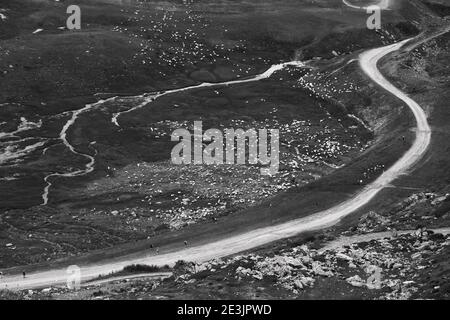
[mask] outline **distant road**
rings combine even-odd
[[[119,257],[114,261],[106,261],[93,265],[81,266],[82,277],[83,281],[91,279],[117,271],[130,264],[171,265],[178,260],[185,260],[199,262],[222,257],[248,250],[279,240],[295,236],[303,232],[317,230],[334,225],[344,217],[348,215],[367,204],[386,186],[413,167],[415,163],[421,159],[430,144],[431,132],[425,113],[417,103],[383,77],[377,67],[378,60],[399,49],[410,40],[406,40],[385,47],[369,50],[360,55],[360,66],[367,76],[380,86],[406,103],[415,116],[417,123],[416,137],[413,145],[397,162],[377,179],[362,190],[352,198],[324,211],[302,218],[276,225],[257,229],[224,239],[197,246],[188,247],[182,250],[157,255],[152,252],[142,252],[142,257],[132,259]],[[66,269],[56,269],[29,274],[24,280],[21,275],[4,277],[0,282],[0,288],[20,289],[41,287],[64,284],[67,278]]]
[[[362,10],[366,10],[371,6],[359,6],[355,5],[349,0],[343,0],[343,3],[347,6],[351,8]],[[389,0],[379,0],[378,3],[374,3],[373,5],[375,5],[379,7],[384,10],[385,8],[386,10],[389,6]]]

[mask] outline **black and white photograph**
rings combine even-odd
[[[291,307],[313,300],[450,300],[450,0],[0,0],[0,305],[7,300],[85,300],[150,300],[147,305],[165,307],[167,318],[186,319],[249,317],[265,319],[284,309],[275,301],[296,302]]]

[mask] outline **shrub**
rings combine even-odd
[[[143,272],[157,272],[167,270],[171,269],[167,265],[160,267],[161,266],[151,265],[137,264],[134,264],[124,267],[123,271],[134,273]]]

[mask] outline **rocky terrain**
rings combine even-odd
[[[78,292],[57,288],[48,288],[24,291],[15,296],[25,299],[173,299],[220,299],[227,298],[242,299],[279,298],[302,299],[338,299],[359,298],[382,299],[449,298],[448,267],[443,264],[450,251],[450,236],[423,229],[419,229],[410,233],[399,235],[393,234],[386,237],[323,250],[312,249],[310,245],[306,244],[268,253],[246,254],[222,260],[214,260],[200,265],[183,261],[179,261],[174,267],[173,276],[160,280],[147,279],[146,277],[135,279],[131,276],[105,284],[87,284]],[[3,292],[2,298],[14,297],[15,294]]]

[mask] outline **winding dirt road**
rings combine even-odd
[[[269,227],[260,228],[224,239],[197,246],[189,247],[178,251],[156,255],[152,252],[142,252],[142,257],[132,259],[128,258],[118,259],[114,262],[108,261],[94,265],[80,266],[82,282],[119,270],[130,264],[147,264],[158,265],[173,264],[178,260],[185,260],[199,262],[230,255],[257,247],[279,240],[291,237],[306,231],[318,230],[335,224],[348,215],[367,204],[386,186],[413,167],[415,163],[421,159],[430,144],[431,132],[425,113],[418,104],[384,78],[377,67],[378,61],[385,56],[399,49],[410,40],[406,40],[385,47],[369,50],[361,54],[359,60],[362,70],[377,84],[406,103],[415,116],[417,123],[416,138],[412,147],[390,168],[377,179],[351,198],[331,208],[309,216]],[[24,280],[21,275],[4,277],[0,282],[0,288],[23,289],[65,284],[68,276],[65,269],[56,269],[47,271],[31,273]]]

